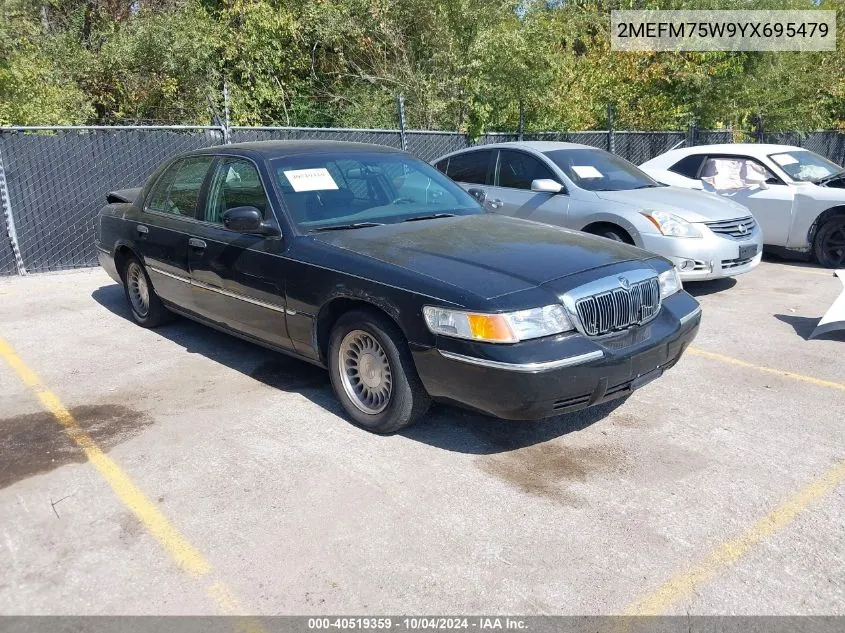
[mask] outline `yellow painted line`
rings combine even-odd
[[[160,510],[157,505],[150,501],[113,459],[104,453],[94,441],[79,425],[73,416],[54,393],[49,390],[36,374],[4,339],[0,336],[0,356],[29,388],[33,390],[42,404],[56,419],[69,437],[84,453],[90,462],[124,505],[134,514],[150,534],[154,536],[178,567],[194,578],[210,577],[204,589],[224,613],[231,614],[245,614],[245,610],[222,583],[214,579],[211,566],[198,549],[189,542]]]
[[[624,614],[630,616],[663,614],[673,605],[687,598],[700,586],[712,580],[724,572],[752,549],[757,544],[792,523],[800,513],[822,498],[836,489],[845,479],[845,460],[837,462],[834,466],[788,499],[739,536],[718,546],[702,560],[673,578],[648,595],[633,603],[625,609]]]
[[[686,351],[693,355],[725,363],[743,367],[750,368],[763,372],[812,384],[817,386],[841,390],[845,390],[845,384],[826,380],[810,376],[755,364],[731,357],[690,347]]]

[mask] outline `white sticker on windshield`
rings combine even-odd
[[[295,192],[299,192],[323,190],[336,190],[339,188],[326,168],[310,168],[312,169],[291,170],[283,172],[286,177],[293,188]]]
[[[578,166],[574,165],[570,168],[581,178],[602,178],[603,176],[595,167],[590,165],[584,166]]]
[[[777,154],[771,156],[772,160],[781,166],[787,166],[785,165],[795,164],[799,162],[799,160],[788,154]]]

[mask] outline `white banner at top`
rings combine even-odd
[[[836,10],[638,10],[634,11],[614,10],[611,14],[611,47],[616,51],[836,51]]]

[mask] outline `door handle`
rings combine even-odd
[[[491,199],[487,201],[492,209],[497,209],[503,206],[503,201],[500,199]]]
[[[207,245],[205,241],[197,238],[189,238],[188,242],[189,246],[199,249],[205,249]]]
[[[136,228],[137,232],[141,235],[146,235],[150,232],[147,226],[138,224],[140,225],[136,225]]]

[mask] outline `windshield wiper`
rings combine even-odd
[[[642,189],[647,188],[652,188],[664,186],[665,185],[655,184],[643,184],[645,185],[640,185],[632,188],[632,190]]]
[[[403,220],[400,222],[411,222],[425,220],[441,218],[454,217],[456,214],[448,213],[434,213],[434,214],[419,216],[414,217]]]
[[[841,169],[840,171],[834,173],[816,180],[812,181],[815,184],[822,184],[842,176],[845,175],[845,169]]]
[[[364,228],[369,227],[382,226],[384,223],[370,222],[357,222],[359,223],[354,223],[313,228],[311,232],[319,232],[341,230]]]

